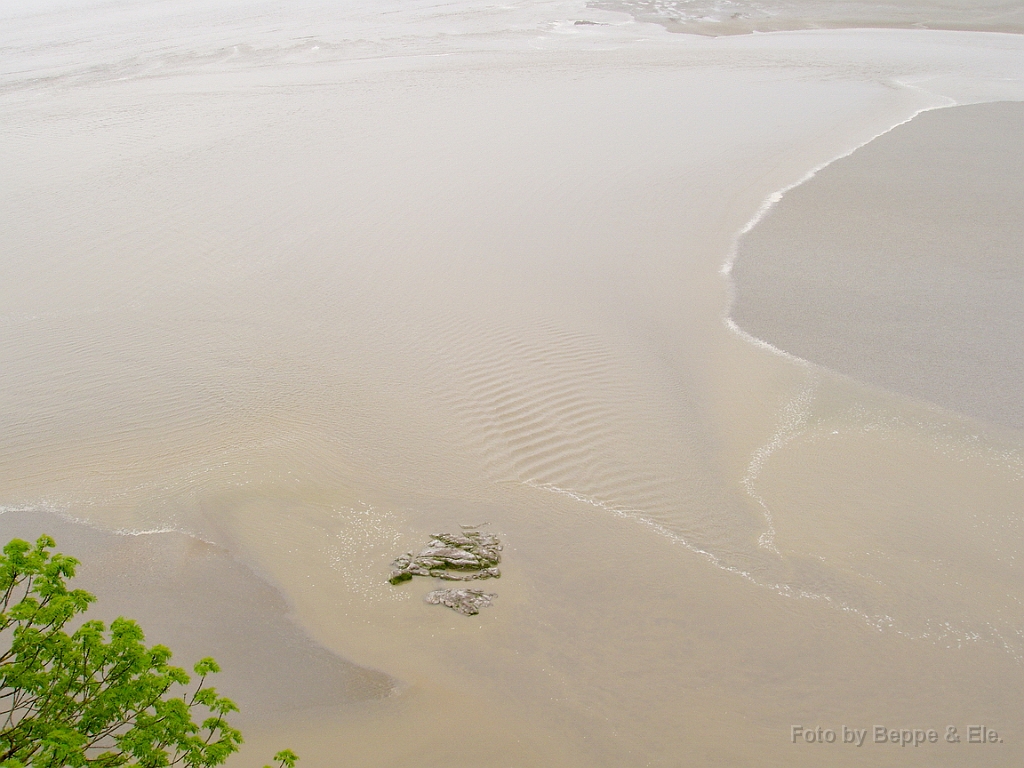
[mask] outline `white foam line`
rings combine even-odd
[[[751,231],[787,193],[810,180],[827,167],[836,162],[850,156],[859,149],[905,124],[925,112],[957,106],[958,102],[949,97],[943,97],[948,99],[949,103],[921,108],[908,117],[844,152],[814,167],[798,180],[770,194],[761,204],[753,216],[741,229],[734,238],[728,255],[719,270],[723,276],[729,276],[734,266],[740,239]],[[901,87],[931,93],[918,86],[896,81]]]
[[[758,583],[750,573],[726,564],[716,555],[695,545],[682,536],[672,531],[665,526],[651,519],[638,510],[623,509],[589,497],[575,491],[565,489],[549,483],[540,483],[530,480],[520,481],[529,487],[566,496],[580,502],[596,507],[617,517],[635,522],[650,528],[660,535],[711,561],[715,566],[743,577],[753,582]]]
[[[138,529],[134,528],[127,528],[111,529],[103,527],[92,520],[75,516],[60,506],[49,502],[43,501],[35,504],[20,506],[0,506],[0,515],[11,513],[44,513],[51,514],[73,525],[79,525],[103,533],[124,536],[142,536],[172,533],[178,533],[202,542],[216,546],[216,542],[207,539],[194,532],[171,526]]]
[[[887,628],[901,635],[909,637],[924,637],[928,635],[916,636],[896,628],[895,621],[890,615],[870,615],[842,601],[838,601],[827,594],[817,593],[795,588],[787,584],[760,581],[751,573],[725,563],[714,553],[699,547],[660,523],[653,520],[637,510],[622,509],[588,497],[577,492],[549,484],[542,484],[531,481],[520,481],[526,486],[565,496],[598,508],[615,516],[642,525],[690,551],[703,557],[716,567],[722,570],[739,576],[757,587],[769,589],[783,597],[821,601],[844,612],[858,616],[870,626],[880,631]]]
[[[806,360],[779,348],[764,340],[749,333],[736,324],[729,315],[733,301],[733,289],[731,281],[728,286],[728,302],[729,306],[723,319],[726,327],[741,339],[755,346],[782,357],[796,364],[803,366],[812,366],[813,364]]]
[[[36,505],[16,506],[6,506],[0,505],[0,515],[12,513],[51,512],[49,513],[59,514],[56,509],[44,504],[34,504]]]
[[[810,383],[783,408],[780,426],[767,443],[755,451],[748,466],[747,472],[741,483],[747,492],[761,508],[767,528],[758,539],[759,546],[782,557],[774,542],[776,533],[772,512],[764,498],[756,491],[755,483],[768,459],[777,451],[802,434],[809,420],[810,408],[817,386],[817,378],[812,371]]]
[[[741,577],[756,587],[768,589],[783,597],[819,601],[843,612],[857,617],[879,632],[887,630],[911,640],[930,640],[937,643],[945,642],[952,638],[958,648],[970,643],[984,642],[986,638],[975,630],[955,627],[949,622],[942,622],[943,631],[938,633],[931,627],[916,633],[899,628],[895,619],[889,615],[870,614],[830,595],[796,588],[788,584],[761,581],[749,572],[727,564],[712,552],[698,547],[684,537],[646,516],[640,511],[620,508],[586,496],[578,492],[553,485],[527,481],[518,481],[533,488],[565,496],[600,509],[617,517],[639,524],[705,558],[715,567]],[[1024,657],[992,624],[987,624],[990,634],[988,639],[1004,650],[1018,664],[1024,663]],[[813,384],[786,406],[800,410],[806,396],[813,392]],[[786,442],[786,438],[780,438],[779,444],[772,451]],[[773,545],[772,551],[779,554]]]
[[[787,193],[812,179],[825,168],[838,161],[850,156],[858,150],[899,127],[908,123],[924,112],[958,106],[958,102],[950,97],[941,96],[949,103],[925,107],[916,111],[910,116],[836,156],[815,166],[796,181],[772,193],[765,198],[755,213],[733,238],[729,252],[718,271],[726,280],[727,302],[722,318],[727,328],[738,337],[760,348],[799,364],[812,365],[809,362],[783,350],[760,338],[756,337],[739,327],[730,316],[735,300],[735,286],[730,277],[736,260],[741,239],[753,229]],[[911,83],[893,80],[900,87],[925,93],[938,97],[939,95]]]
[[[164,527],[153,529],[139,529],[121,528],[111,531],[115,534],[125,536],[140,536],[181,532],[172,527]],[[85,524],[85,521],[75,521]],[[191,536],[193,534],[185,534]]]

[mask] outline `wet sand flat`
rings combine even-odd
[[[672,32],[715,36],[806,29],[870,28],[946,29],[1019,33],[1024,31],[1024,13],[1018,3],[1005,0],[967,0],[963,2],[947,2],[943,0],[906,0],[897,4],[880,0],[837,0],[830,2],[815,0],[770,0],[766,2],[751,3],[721,0],[591,0],[590,7],[627,12],[639,20],[660,24]]]
[[[1018,429],[1024,428],[1024,269],[1020,247],[1024,235],[1024,105],[1010,101],[926,112],[833,164],[787,195],[742,241],[733,271],[737,293],[731,316],[742,328],[787,352],[863,381],[976,418]]]
[[[315,643],[288,617],[289,607],[278,590],[223,549],[173,531],[143,535],[120,535],[69,521],[49,512],[7,513],[2,522],[5,541],[16,537],[33,543],[44,533],[55,539],[58,551],[80,560],[73,586],[89,591],[97,598],[87,616],[107,624],[120,615],[138,620],[148,645],[163,644],[173,651],[172,663],[192,674],[192,666],[203,657],[215,657],[222,669],[210,681],[240,707],[240,723],[278,719],[288,712],[316,707],[364,706],[393,694],[396,683],[384,674],[352,665]]]

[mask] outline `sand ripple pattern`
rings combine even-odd
[[[522,484],[567,496],[609,513],[637,520],[695,550],[711,556],[718,565],[743,571],[764,569],[765,555],[756,544],[765,524],[746,504],[706,478],[713,469],[706,445],[707,436],[693,429],[692,413],[683,390],[667,394],[645,386],[642,361],[587,333],[559,327],[547,320],[519,328],[487,327],[453,320],[429,335],[444,340],[442,349],[436,349],[426,373],[439,382],[436,387],[468,433],[463,439],[476,448],[489,482]]]

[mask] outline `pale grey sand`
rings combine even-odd
[[[292,710],[318,707],[361,704],[388,696],[396,685],[387,675],[350,664],[311,640],[288,616],[289,606],[279,592],[253,571],[222,548],[176,532],[117,535],[63,519],[51,513],[8,511],[0,516],[0,541],[18,538],[33,542],[44,533],[56,539],[55,551],[76,557],[81,563],[70,586],[88,590],[98,597],[86,616],[108,623],[120,615],[137,621],[146,635],[146,644],[165,644],[175,653],[171,662],[189,671],[199,658],[215,657],[222,669],[208,681],[241,707],[236,719],[244,723],[256,718],[278,718]]]
[[[629,13],[639,20],[661,24],[671,32],[717,36],[774,31],[825,28],[870,28],[874,27],[992,31],[1021,33],[1024,29],[1024,6],[1012,0],[969,0],[958,2],[947,0],[907,0],[897,3],[884,0],[768,0],[762,3],[745,0],[590,0],[589,7]]]
[[[1024,429],[1024,103],[1005,102],[926,112],[837,162],[788,194],[740,243],[732,273],[737,291],[731,317],[745,330],[786,351],[852,377],[977,418]]]

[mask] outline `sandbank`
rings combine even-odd
[[[77,558],[80,564],[70,586],[89,590],[98,600],[88,609],[87,618],[109,622],[120,615],[137,621],[144,632],[147,645],[164,644],[175,653],[171,661],[191,674],[193,664],[203,657],[214,657],[222,668],[209,682],[238,705],[241,713],[234,718],[242,724],[266,718],[278,719],[295,709],[352,706],[391,696],[397,683],[384,674],[350,664],[311,640],[288,616],[290,608],[280,592],[249,567],[232,557],[227,550],[175,531],[126,534],[110,533],[45,512],[9,511],[0,516],[4,542],[16,537],[32,542],[45,533],[58,541],[54,550]]]
[[[1019,244],[1024,240],[1024,140],[1024,103],[999,102],[925,112],[828,167],[789,193],[740,243],[732,273],[737,293],[731,316],[741,328],[783,350],[862,381],[980,419],[1019,429],[1024,428],[1024,273]]]
[[[692,0],[591,0],[589,7],[628,13],[638,20],[660,24],[669,32],[716,36],[812,29],[876,28],[981,31],[1015,33],[1024,32],[1024,12],[1018,3],[1004,0],[971,0],[967,2],[951,3],[940,0],[909,0],[898,4],[876,0],[840,0],[834,3],[817,0],[771,0],[754,4]]]

